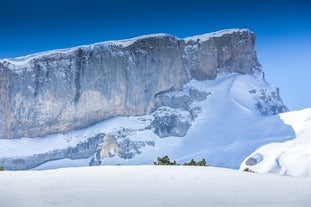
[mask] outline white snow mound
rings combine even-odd
[[[295,139],[280,143],[273,143],[265,145],[259,148],[244,160],[241,165],[240,169],[248,168],[256,172],[263,173],[274,173],[283,175],[287,175],[299,177],[311,177],[311,108],[310,108],[299,111],[296,111],[285,113],[279,115],[285,124],[292,126],[295,132]]]

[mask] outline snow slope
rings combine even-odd
[[[152,115],[140,117],[117,117],[110,119],[86,129],[64,134],[52,135],[47,137],[34,139],[25,138],[14,140],[0,140],[0,153],[1,157],[22,157],[28,155],[48,152],[54,149],[62,149],[69,146],[73,146],[89,137],[99,133],[112,134],[116,134],[123,129],[130,129],[130,133],[125,136],[132,141],[148,141],[154,143],[154,146],[147,146],[143,148],[132,159],[123,159],[117,156],[108,157],[101,161],[103,165],[110,165],[147,164],[151,164],[155,161],[157,156],[161,156],[168,155],[171,159],[181,163],[188,161],[193,158],[197,160],[205,158],[209,165],[214,166],[232,168],[238,169],[243,160],[256,149],[265,144],[273,142],[282,142],[291,139],[295,137],[295,133],[292,127],[284,122],[278,115],[270,116],[262,116],[254,107],[256,101],[253,94],[248,91],[261,89],[270,90],[271,86],[260,77],[236,74],[219,75],[216,80],[204,81],[192,81],[185,85],[183,93],[189,88],[193,88],[211,94],[203,101],[198,101],[193,103],[193,107],[200,107],[201,111],[184,137],[173,137],[159,138],[151,129],[146,128],[152,120]],[[58,166],[79,166],[88,165],[87,160],[76,161],[64,160],[48,162],[38,168],[40,169],[50,169]]]
[[[194,157],[198,159],[207,158],[209,164],[213,166],[233,168],[238,168],[243,159],[252,152],[252,149],[257,148],[265,143],[283,141],[294,137],[294,133],[292,127],[284,123],[277,115],[271,116],[262,116],[254,108],[254,96],[248,91],[260,89],[270,89],[270,85],[264,81],[248,75],[242,75],[234,74],[220,78],[213,81],[199,82],[192,82],[196,88],[210,92],[212,95],[208,97],[206,101],[196,103],[202,108],[202,112],[196,120],[192,127],[177,150],[172,153],[172,156],[183,162]]]
[[[299,111],[296,111],[280,114],[280,118],[287,124],[292,126],[294,130],[296,135],[295,139],[288,141],[280,143],[273,143],[262,146],[245,159],[241,165],[241,169],[248,168],[256,172],[265,173],[273,173],[285,175],[296,176],[300,176],[311,177],[311,108],[310,108]]]
[[[256,174],[226,169],[207,167],[161,166],[100,166],[98,167],[69,168],[41,171],[19,171],[15,172],[9,171],[0,172],[0,206],[13,207],[50,207],[54,206],[63,207],[108,206],[117,207],[122,206],[133,207],[147,206],[151,207],[166,206],[186,207],[201,206],[215,206],[219,207],[234,206],[244,206],[261,207],[265,206],[282,207],[298,207],[309,206],[311,201],[311,180],[304,178],[295,178],[273,175]]]

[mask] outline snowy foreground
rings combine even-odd
[[[101,166],[97,167],[64,168],[54,170],[36,171],[8,171],[0,172],[0,207],[25,207],[72,206],[76,207],[93,206],[136,206],[174,206],[178,207],[191,206],[253,206],[261,207],[265,206],[282,207],[291,206],[295,207],[310,206],[311,198],[311,178],[294,178],[286,176],[250,173],[227,169],[207,167],[163,166]]]

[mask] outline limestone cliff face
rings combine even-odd
[[[181,39],[164,34],[144,36],[128,40],[120,41],[106,42],[62,50],[51,51],[14,59],[8,59],[0,60],[0,138],[36,137],[59,132],[65,132],[85,127],[113,116],[143,115],[152,112],[159,104],[157,97],[161,93],[172,90],[180,90],[184,84],[192,79],[203,80],[216,78],[217,74],[237,72],[243,74],[251,74],[257,71],[261,72],[254,48],[255,37],[253,33],[247,30],[228,30],[215,33]]]
[[[184,62],[190,73],[192,78],[198,80],[215,79],[218,73],[227,72],[231,73],[234,72],[244,74],[252,74],[256,70],[260,70],[261,67],[257,60],[257,57],[254,49],[255,39],[254,34],[246,30],[229,33],[225,31],[216,32],[216,33],[186,38],[187,42],[184,51]]]

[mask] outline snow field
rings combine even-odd
[[[57,206],[61,207],[110,206],[114,207],[125,206],[131,207],[148,206],[174,206],[178,207],[209,206],[244,206],[261,207],[265,206],[284,207],[298,207],[309,206],[311,199],[311,180],[304,178],[293,178],[284,176],[257,174],[219,168],[205,167],[163,166],[101,166],[97,167],[65,168],[55,170],[35,171],[8,171],[0,172],[0,206],[15,207],[46,207]]]

